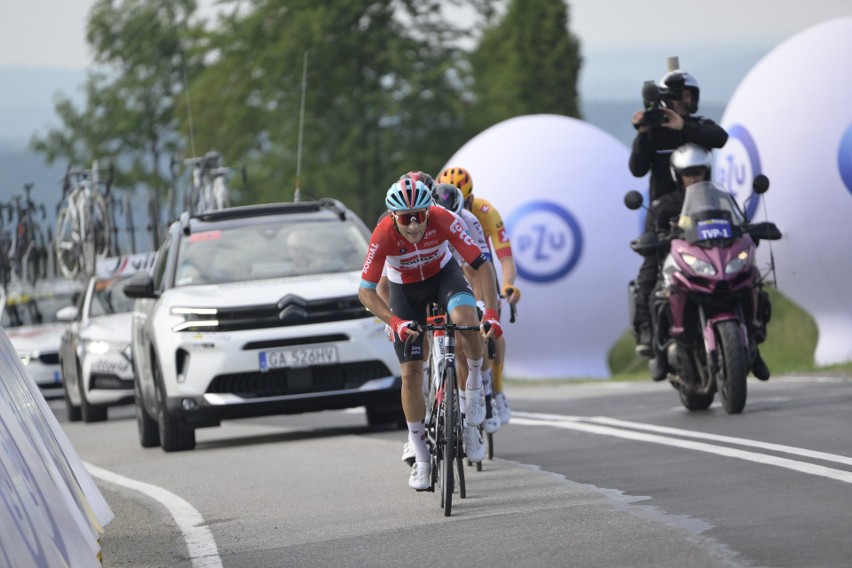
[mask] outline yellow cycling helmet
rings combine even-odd
[[[471,198],[473,193],[473,186],[471,174],[466,169],[459,167],[450,167],[443,170],[438,176],[437,183],[448,183],[453,185],[460,189],[465,200]]]

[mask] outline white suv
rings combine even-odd
[[[132,322],[132,357],[136,379],[136,410],[141,446],[161,446],[166,452],[194,449],[196,428],[216,426],[226,419],[366,406],[367,423],[404,425],[400,401],[400,369],[394,351],[385,336],[384,325],[361,305],[356,294],[370,233],[360,219],[337,200],[324,199],[317,201],[232,208],[183,217],[170,228],[150,274],[135,275],[124,287],[125,295],[137,299]]]

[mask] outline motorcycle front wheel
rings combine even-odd
[[[719,373],[717,381],[724,409],[729,414],[739,414],[744,410],[747,394],[747,377],[749,370],[747,362],[746,349],[742,344],[738,322],[729,320],[720,322],[716,328],[719,350],[721,356]]]

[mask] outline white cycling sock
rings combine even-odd
[[[483,361],[481,357],[477,359],[467,359],[469,371],[469,373],[466,384],[466,389],[478,389],[482,387],[482,373],[481,369]]]
[[[426,441],[427,436],[425,430],[425,424],[421,421],[416,422],[407,422],[409,433],[409,443],[415,454],[415,461],[420,462],[430,462],[430,455]]]

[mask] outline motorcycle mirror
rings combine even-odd
[[[625,194],[624,199],[624,203],[627,208],[631,210],[636,210],[642,207],[643,201],[643,197],[641,193],[635,190],[631,190]]]
[[[768,177],[763,174],[759,174],[754,178],[753,185],[753,189],[754,193],[758,194],[762,194],[766,192],[769,188],[770,183]]]

